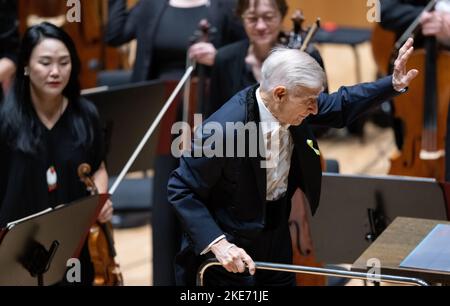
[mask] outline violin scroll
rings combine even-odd
[[[317,18],[316,22],[313,23],[312,26],[307,29],[304,29],[303,26],[305,19],[302,10],[296,10],[292,16],[291,19],[293,25],[292,30],[288,33],[281,33],[280,38],[280,43],[292,49],[297,49],[301,51],[306,51],[310,43],[313,39],[320,27],[320,18]]]
[[[303,29],[303,24],[305,20],[303,13],[301,10],[296,10],[292,16],[291,19],[293,27],[293,29],[289,36],[289,38],[288,47],[294,49],[300,49],[300,48],[302,44],[304,34],[307,31]]]
[[[78,170],[78,175],[81,181],[85,184],[88,191],[92,194],[98,194],[98,190],[95,184],[90,175],[91,175],[91,167],[88,163],[83,163],[79,165]]]
[[[190,43],[193,44],[200,42],[209,42],[211,38],[211,35],[213,35],[217,32],[216,28],[211,26],[211,25],[207,19],[203,19],[199,22],[197,30],[194,33],[190,39]]]

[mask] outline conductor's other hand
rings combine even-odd
[[[412,69],[407,72],[406,65],[408,60],[412,54],[414,50],[413,45],[413,39],[409,38],[401,48],[399,52],[398,56],[394,63],[394,68],[392,82],[393,88],[397,91],[401,91],[408,86],[410,83],[419,73],[417,69]]]
[[[247,265],[250,275],[254,275],[255,271],[255,264],[251,257],[246,253],[244,249],[238,247],[234,244],[229,243],[226,239],[222,239],[211,247],[211,251],[213,252],[217,259],[228,272],[239,273],[243,273]]]
[[[105,223],[109,221],[111,221],[113,214],[113,206],[111,200],[108,199],[105,204],[104,204],[100,213],[97,219],[100,223]]]
[[[197,63],[209,66],[211,66],[214,64],[215,58],[217,51],[215,47],[210,43],[204,42],[200,42],[192,45],[188,50],[189,58],[195,60]]]

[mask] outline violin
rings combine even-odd
[[[321,26],[320,23],[320,18],[317,18],[315,22],[308,28],[304,28],[303,25],[305,19],[303,14],[301,10],[296,10],[293,15],[291,19],[293,26],[291,32],[280,32],[279,43],[292,49],[297,49],[303,52],[306,52],[316,60],[325,72],[324,62],[317,48],[310,43],[314,40],[314,38]],[[324,127],[314,126],[314,133],[317,135],[321,135],[329,129]],[[326,93],[328,93],[328,82],[325,78],[324,91]]]
[[[197,72],[197,76],[195,77],[189,76],[185,83],[183,90],[183,107],[182,118],[183,122],[193,123],[194,113],[205,114],[206,100],[206,96],[208,84],[205,66],[197,63],[189,58],[188,52],[186,55],[186,72],[191,67],[195,68]],[[207,19],[201,19],[197,29],[189,39],[190,45],[201,42],[209,42],[211,34],[216,32],[216,29],[211,26]],[[182,144],[182,150],[188,150],[190,145],[190,135],[186,134]]]
[[[197,65],[197,91],[196,112],[203,114],[205,113],[205,109],[206,97],[208,89],[208,80],[205,65]],[[217,32],[217,29],[211,26],[207,19],[202,19],[199,23],[198,28],[191,39],[191,43],[206,42],[211,42],[211,36]]]
[[[292,16],[291,19],[293,26],[292,30],[289,32],[281,32],[280,35],[279,42],[289,48],[294,49],[298,49],[303,52],[310,51],[308,49],[315,35],[320,28],[320,18],[317,18],[316,22],[313,25],[306,29],[302,26],[305,20],[302,10],[296,10]]]
[[[205,107],[207,84],[206,68],[204,65],[198,64],[192,61],[187,53],[186,58],[186,69],[190,66],[195,66],[197,72],[197,76],[191,80],[189,79],[184,86],[183,107],[183,122],[190,122],[190,119],[193,115],[193,111],[189,111],[194,108],[196,113],[204,113],[204,107]],[[217,30],[211,26],[207,19],[201,19],[197,29],[190,38],[189,41],[191,45],[201,42],[210,42],[210,35],[216,32]],[[190,89],[192,84],[193,88],[193,92],[194,96],[191,96]]]
[[[101,223],[97,221],[90,229],[88,240],[88,248],[95,273],[93,285],[98,286],[123,286],[123,279],[119,264],[115,260],[116,252],[114,246],[114,242],[112,232],[112,226],[111,222]],[[90,176],[91,168],[89,164],[83,163],[78,168],[78,174],[81,181],[85,184],[88,191],[92,194],[98,194],[98,190]]]

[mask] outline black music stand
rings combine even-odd
[[[369,273],[373,275],[373,265],[374,259],[377,259],[381,273],[401,276],[418,278],[423,280],[430,284],[450,285],[450,273],[446,269],[449,260],[445,250],[440,250],[441,246],[437,245],[428,245],[424,249],[423,245],[421,251],[427,258],[421,260],[427,265],[434,262],[440,257],[444,266],[432,268],[426,268],[422,265],[414,266],[403,266],[402,263],[423,241],[438,224],[443,224],[450,225],[450,222],[417,218],[413,218],[397,217],[382,234],[352,265],[351,270],[356,272]]]
[[[135,149],[162,108],[168,95],[176,86],[176,82],[166,81],[145,81],[145,82],[126,84],[118,86],[96,88],[83,91],[83,96],[95,104],[99,113],[102,126],[106,132],[107,146],[106,162],[111,185],[114,183],[115,179],[125,165]],[[112,197],[116,214],[112,222],[115,227],[131,227],[147,223],[153,202],[153,176],[145,176],[144,178],[124,179]],[[164,126],[164,118],[154,132],[129,171],[146,171],[154,168],[160,138],[164,139],[163,143],[170,143],[170,126]],[[176,100],[165,116],[172,116],[176,109]]]
[[[102,126],[105,131],[108,145],[106,160],[111,185],[120,172],[163,106],[170,84],[166,82],[158,81],[148,81],[109,87],[102,87],[88,90],[82,95],[94,103],[98,109]],[[116,212],[139,212],[137,223],[143,223],[141,212],[146,212],[150,210],[152,205],[153,177],[146,177],[141,179],[125,179],[114,194],[112,198]],[[145,171],[154,167],[156,153],[160,136],[160,124],[132,166],[130,171]],[[116,226],[127,226],[128,222],[124,221],[124,216],[116,215],[112,223]],[[137,222],[132,220],[131,225]],[[145,222],[149,218],[145,217]]]
[[[83,96],[95,104],[100,115],[101,123],[107,133],[107,139],[108,147],[106,161],[108,168],[108,173],[112,176],[118,175],[150,126],[163,106],[166,99],[166,95],[168,88],[167,82],[155,81],[148,81],[146,82],[127,84],[121,86],[107,87],[100,87],[83,91]],[[160,128],[158,127],[129,171],[144,171],[153,168]]]
[[[0,285],[18,285],[33,286],[53,285],[62,281],[67,269],[67,260],[78,257],[90,228],[95,221],[108,195],[96,195],[82,199],[46,212],[22,219],[11,224],[1,231],[0,238]]]
[[[441,220],[447,220],[446,202],[442,186],[433,179],[392,176],[362,176],[336,175],[327,173],[322,178],[322,189],[320,205],[315,215],[311,220],[311,229],[317,260],[332,264],[347,263],[353,263],[395,218],[401,216],[405,217]]]

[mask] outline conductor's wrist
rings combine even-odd
[[[399,85],[395,86],[393,86],[394,90],[399,93],[403,93],[407,91],[407,87]]]
[[[216,255],[222,251],[222,252],[227,249],[234,245],[234,244],[229,243],[226,239],[227,238],[223,238],[211,246],[211,251]]]
[[[404,93],[407,89],[407,85],[402,82],[401,82],[397,79],[395,75],[393,75],[392,78],[392,86],[395,91],[400,93]]]

